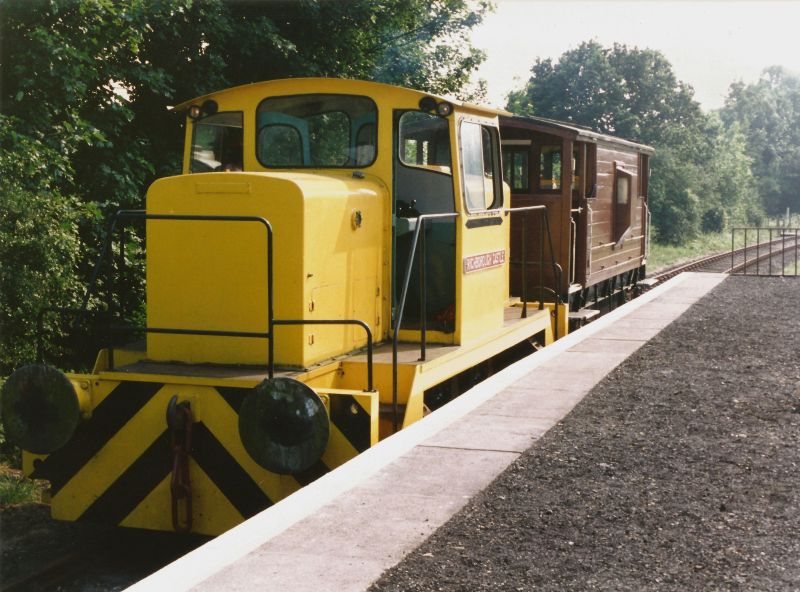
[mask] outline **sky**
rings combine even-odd
[[[473,45],[487,52],[487,58],[474,77],[487,80],[489,104],[503,107],[509,91],[521,88],[530,76],[530,68],[537,58],[558,58],[561,54],[592,38],[607,47],[617,42],[642,48],[646,47],[661,51],[671,63],[677,78],[691,85],[695,91],[695,97],[706,110],[722,107],[730,84],[735,81],[755,82],[766,67],[780,65],[800,75],[800,0],[769,1],[611,0],[495,0],[496,8],[472,34]]]

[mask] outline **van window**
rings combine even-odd
[[[504,179],[510,186],[512,193],[529,193],[529,163],[528,158],[529,146],[503,145],[503,157]]]
[[[632,177],[630,173],[618,167],[615,172],[614,199],[614,214],[613,227],[614,231],[613,236],[615,244],[621,242],[625,237],[632,224],[631,209],[631,183]]]
[[[649,166],[649,156],[645,154],[640,154],[639,157],[638,167],[639,183],[639,196],[646,199],[648,196],[649,174],[650,173]]]
[[[541,145],[540,150],[539,183],[540,190],[547,191],[556,191],[561,189],[562,158],[561,151],[561,144],[555,145]]]

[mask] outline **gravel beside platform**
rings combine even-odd
[[[615,369],[568,415],[434,535],[373,585],[371,591],[584,590],[800,590],[800,283],[798,279],[731,277]]]

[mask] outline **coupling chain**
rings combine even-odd
[[[189,458],[192,448],[192,429],[193,419],[189,401],[177,402],[177,395],[174,395],[169,401],[167,409],[167,424],[170,431],[172,456],[172,472],[170,489],[171,495],[172,525],[176,532],[188,532],[192,526],[192,497],[191,484],[189,476]],[[183,499],[184,512],[182,517],[179,510]]]

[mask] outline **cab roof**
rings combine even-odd
[[[183,102],[173,107],[173,111],[186,111],[191,105],[199,104],[208,99],[222,96],[243,93],[249,94],[263,89],[265,95],[272,93],[280,93],[291,88],[293,92],[297,92],[298,87],[307,87],[307,92],[358,93],[372,96],[389,93],[401,93],[415,96],[419,98],[432,97],[438,102],[445,101],[450,103],[455,107],[466,109],[482,111],[492,115],[512,115],[508,112],[487,106],[479,105],[408,88],[384,83],[360,80],[336,78],[308,77],[310,78],[291,78],[270,80],[246,84],[205,94]]]

